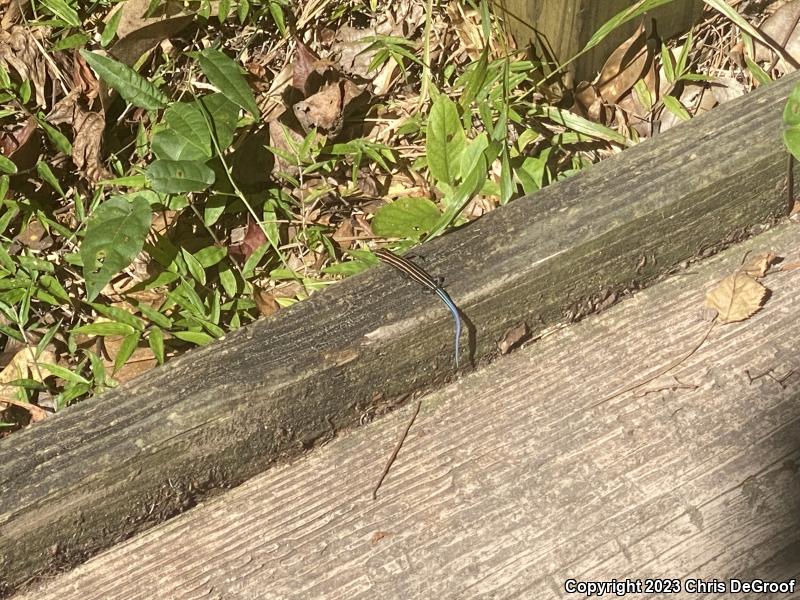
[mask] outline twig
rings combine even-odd
[[[417,402],[415,410],[410,419],[406,427],[388,460],[386,465],[372,493],[373,500],[377,499],[377,493],[389,471],[399,452],[421,408],[421,400]]]
[[[589,408],[594,408],[603,404],[619,396],[651,382],[660,377],[679,365],[691,356],[701,347],[708,337],[716,324],[717,320],[716,315],[702,338],[689,352],[681,356],[665,367],[641,381],[631,384],[593,404]]]

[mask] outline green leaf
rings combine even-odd
[[[48,164],[40,160],[36,165],[37,174],[56,191],[63,197],[66,195],[60,185],[60,183],[50,168]]]
[[[40,113],[36,115],[37,121],[39,125],[44,131],[49,140],[52,142],[58,151],[68,156],[72,155],[72,146],[69,140],[59,130],[48,123],[45,119],[44,115]]]
[[[155,328],[149,332],[148,341],[150,348],[159,364],[164,364],[164,337],[161,329]]]
[[[113,306],[109,306],[97,303],[89,303],[91,307],[101,315],[119,323],[125,324],[136,330],[143,331],[145,326],[143,321],[126,310]]]
[[[139,302],[137,307],[142,314],[153,323],[158,326],[167,329],[171,328],[173,324],[172,320],[168,317],[164,315],[159,311],[144,302]]]
[[[679,100],[673,96],[668,95],[663,97],[662,101],[666,109],[680,119],[684,121],[690,121],[691,116]]]
[[[203,268],[209,268],[220,262],[227,254],[227,248],[212,245],[195,252],[193,256]]]
[[[574,131],[585,134],[594,138],[615,142],[622,145],[630,145],[633,143],[627,137],[614,130],[589,120],[569,111],[551,106],[543,106],[538,106],[535,112],[536,114],[547,118]]]
[[[137,331],[125,337],[122,342],[118,350],[114,363],[114,373],[118,372],[126,363],[136,349],[141,337],[141,332]]]
[[[130,197],[114,196],[98,207],[89,219],[86,234],[80,248],[88,301],[94,300],[103,288],[117,273],[130,264],[142,248],[151,223],[151,213],[149,204],[146,199],[138,195]]]
[[[211,135],[205,118],[200,109],[193,103],[175,103],[164,112],[163,119],[152,139],[152,151],[160,159],[196,161],[200,160],[205,161],[212,157]]]
[[[786,146],[789,151],[796,159],[800,160],[800,85],[796,85],[793,89],[788,98],[783,114],[783,139]]]
[[[77,327],[71,330],[72,333],[80,333],[88,335],[101,336],[112,336],[119,335],[124,336],[133,334],[136,331],[129,325],[112,321],[92,323]]]
[[[63,0],[40,0],[42,5],[54,16],[72,27],[80,27],[82,23],[76,11]]]
[[[54,53],[85,46],[87,42],[91,39],[90,36],[84,33],[75,33],[64,38],[54,43],[50,51]]]
[[[237,296],[238,287],[236,277],[230,265],[226,263],[218,271],[221,284],[226,294],[230,298]]]
[[[759,84],[764,85],[772,82],[772,79],[761,66],[756,63],[745,54],[745,62],[749,70],[754,78]]]
[[[674,0],[641,0],[633,5],[619,12],[600,27],[580,52],[579,56],[603,41],[608,34],[621,25],[644,14],[645,13],[659,6],[672,2]]]
[[[0,172],[10,174],[14,174],[18,171],[15,163],[6,157],[0,154]]]
[[[174,333],[172,335],[178,339],[199,345],[206,345],[214,341],[215,338],[203,332],[185,331],[172,332]]]
[[[470,173],[478,160],[481,158],[484,152],[489,147],[489,141],[486,133],[482,132],[473,140],[468,143],[461,154],[459,172],[459,176],[462,178]]]
[[[239,65],[219,50],[212,48],[207,48],[196,54],[200,67],[210,82],[216,87],[232,102],[251,113],[256,118],[260,118],[260,112],[252,92],[246,81],[241,73]]]
[[[439,210],[433,202],[425,198],[401,198],[391,203],[383,206],[376,212],[372,222],[373,232],[384,237],[397,237],[418,240],[433,228],[442,215]]]
[[[461,96],[460,101],[462,108],[466,110],[481,91],[486,81],[488,64],[488,43],[483,49],[480,57],[474,68],[470,71],[468,80],[465,86],[463,95]]]
[[[238,121],[239,109],[237,105],[229,100],[223,93],[213,93],[197,99],[197,101],[207,113],[211,120],[212,132],[215,135],[220,151],[224,151],[232,144]]]
[[[456,105],[448,98],[444,94],[440,94],[433,103],[428,120],[426,146],[426,155],[431,175],[439,182],[449,186],[454,184],[459,171],[459,160],[466,142],[466,137],[458,113]]]
[[[116,10],[108,21],[101,35],[100,42],[102,47],[104,48],[110,44],[116,34],[123,12],[124,6],[118,5]]]
[[[150,164],[145,172],[152,189],[160,193],[168,194],[203,191],[215,182],[215,172],[203,163],[194,161],[179,161],[159,159]]]
[[[153,110],[165,107],[169,102],[169,98],[155,85],[128,66],[113,59],[90,51],[81,50],[80,54],[96,72],[100,78],[113,88],[117,90],[126,101],[135,106],[149,110]]]
[[[38,364],[39,367],[43,368],[52,374],[67,382],[76,383],[89,384],[88,380],[78,374],[58,365],[43,362]]]

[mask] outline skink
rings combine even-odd
[[[460,340],[462,325],[461,317],[458,309],[448,294],[437,281],[419,266],[385,249],[375,250],[375,254],[380,261],[390,265],[405,274],[418,283],[436,293],[448,308],[452,314],[455,325],[455,366],[457,370],[459,365],[460,345]]]

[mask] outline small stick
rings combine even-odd
[[[417,402],[415,410],[410,419],[406,427],[388,460],[386,465],[372,493],[373,500],[377,500],[377,493],[389,471],[399,452],[421,408],[421,400]]]

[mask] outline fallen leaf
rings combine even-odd
[[[13,239],[26,247],[36,251],[47,249],[53,245],[53,239],[47,232],[44,227],[38,219],[34,218],[28,224],[23,231]]]
[[[119,8],[122,12],[117,28],[118,41],[109,48],[109,54],[119,61],[129,66],[133,65],[142,55],[151,50],[192,23],[194,16],[183,11],[179,2],[162,2],[150,17],[145,18],[145,14],[152,3],[151,0],[128,0],[119,4]],[[114,15],[109,13],[107,21]]]
[[[89,181],[93,183],[111,177],[111,173],[103,166],[102,157],[103,134],[105,127],[105,119],[102,113],[88,110],[80,100],[79,91],[75,90],[58,102],[48,117],[49,122],[53,125],[67,123],[71,125],[73,130],[72,160],[80,173]]]
[[[262,316],[270,316],[279,310],[280,306],[277,302],[274,294],[254,285],[253,288],[253,298],[259,311]]]
[[[255,221],[248,219],[247,229],[240,228],[232,233],[231,239],[232,243],[229,247],[229,255],[233,257],[246,261],[255,250],[267,243],[267,239],[261,227]]]
[[[296,44],[296,48],[292,65],[292,86],[302,91],[304,96],[308,96],[313,90],[319,87],[321,74],[329,67],[330,62],[321,60],[314,52],[299,39],[295,39]]]
[[[752,256],[741,268],[741,271],[754,278],[757,279],[764,277],[769,268],[778,258],[773,252],[766,252]]]
[[[316,127],[332,132],[337,132],[341,129],[343,114],[343,95],[339,85],[335,81],[324,85],[320,91],[297,103],[293,107],[295,116],[306,131]]]
[[[529,336],[529,332],[527,324],[525,322],[521,322],[506,331],[497,345],[501,354],[507,354],[512,349]]]
[[[37,361],[34,361],[35,348],[24,348],[15,354],[9,363],[0,373],[0,412],[5,409],[5,405],[11,404],[27,410],[30,414],[32,422],[39,421],[47,417],[48,413],[38,406],[16,400],[18,388],[7,383],[19,379],[32,379],[41,383],[49,373],[43,372],[36,367],[36,363],[56,363],[56,357],[50,350],[43,350],[39,355]]]
[[[8,31],[0,30],[0,65],[11,69],[16,72],[21,80],[30,82],[35,90],[36,104],[41,107],[46,107],[45,93],[46,73],[47,73],[45,57],[41,54],[35,40],[41,42],[43,35],[43,29],[32,30],[23,26],[13,26]]]
[[[717,311],[718,315],[717,319],[720,324],[736,322],[747,319],[758,311],[766,296],[767,289],[750,276],[742,272],[738,272],[725,278],[713,289],[706,294],[706,306]]]
[[[599,93],[607,103],[614,104],[633,87],[636,82],[644,76],[648,67],[653,62],[644,25],[642,23],[630,38],[621,44],[609,57],[601,70],[597,81],[595,85]]]
[[[800,62],[800,28],[797,23],[800,19],[800,0],[793,0],[784,4],[779,8],[768,18],[764,22],[759,29],[767,38],[775,42],[778,46],[783,47],[787,54],[796,60]],[[754,40],[754,61],[764,63],[773,61],[774,54],[772,50],[757,40]],[[775,65],[782,74],[795,70],[782,59]]]
[[[35,117],[31,116],[24,123],[11,130],[0,131],[0,154],[12,160],[19,171],[30,169],[36,164],[42,145],[42,136]]]

